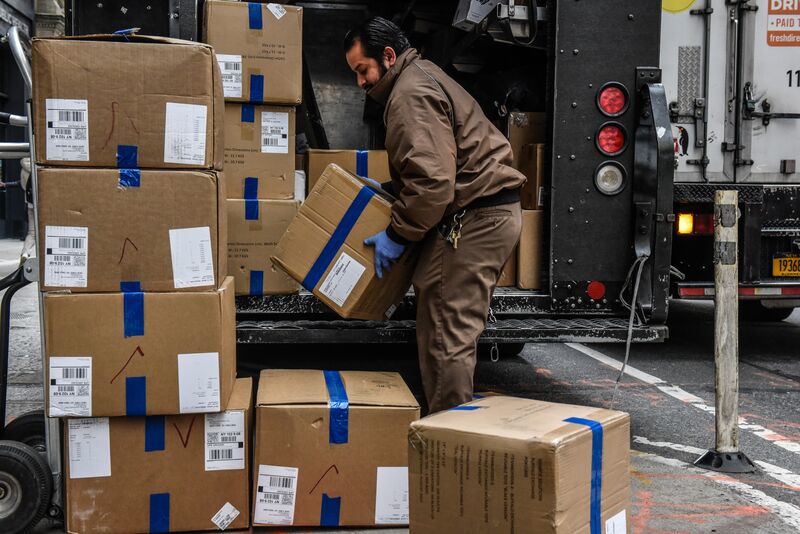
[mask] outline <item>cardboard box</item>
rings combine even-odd
[[[511,255],[503,266],[500,276],[498,280],[497,287],[508,287],[516,285],[517,277],[517,249],[515,248]]]
[[[232,278],[227,277],[218,291],[197,293],[144,293],[133,291],[124,293],[90,294],[49,293],[44,296],[47,396],[47,414],[51,417],[127,416],[214,412],[226,409],[235,378],[236,366],[235,306]]]
[[[386,150],[334,150],[308,149],[307,154],[307,169],[308,191],[312,190],[317,181],[327,167],[332,163],[355,175],[369,177],[381,183],[387,182],[391,180],[388,157]]]
[[[300,370],[265,370],[261,372],[257,399],[254,456],[254,525],[341,526],[408,525],[408,485],[407,438],[409,424],[419,418],[419,405],[398,373],[376,372]]]
[[[271,3],[263,4],[210,0],[206,0],[204,11],[204,41],[214,47],[221,70],[226,100],[241,102],[258,102],[297,105],[302,101],[302,47],[303,9],[299,7]]]
[[[228,184],[228,198],[294,199],[295,177],[294,173],[295,159],[295,108],[226,103],[225,108],[225,171]]]
[[[291,294],[298,292],[300,287],[298,283],[272,264],[270,258],[273,254],[279,240],[283,235],[299,209],[299,201],[265,200],[239,200],[229,199],[227,203],[230,232],[228,254],[229,271],[235,280],[236,295],[245,295]]]
[[[626,534],[626,513],[630,506],[629,467],[629,416],[623,412],[500,396],[491,396],[468,403],[457,409],[440,412],[412,423],[409,435],[411,534],[459,534],[465,532],[556,534],[599,532]]]
[[[249,527],[249,462],[252,425],[252,378],[237,380],[226,412],[219,414],[170,415],[159,417],[126,417],[70,419],[65,422],[64,442],[66,485],[66,531],[72,533],[101,532],[129,533],[240,529]]]
[[[222,174],[216,171],[167,170],[83,169],[50,167],[38,169],[40,282],[43,291],[69,290],[73,292],[119,292],[121,282],[138,281],[143,291],[187,291],[214,290],[225,277],[227,270],[227,220],[225,214],[225,184]]]
[[[108,35],[57,39],[36,39],[32,46],[34,126],[37,134],[36,160],[39,165],[144,168],[222,168],[223,156],[222,124],[223,120],[222,84],[211,46],[199,43],[157,37]]]
[[[537,210],[522,210],[522,228],[518,250],[517,273],[517,286],[522,289],[539,290],[542,286],[541,276],[542,262],[542,249],[543,211]]]
[[[509,140],[513,154],[512,167],[520,169],[520,160],[521,148],[525,145],[546,143],[547,126],[546,119],[546,113],[540,112],[517,112],[510,113],[507,119],[506,130],[506,135]]]
[[[523,145],[520,150],[519,165],[518,169],[526,176],[527,180],[521,190],[521,205],[522,209],[540,210],[544,208],[544,177],[545,145],[540,143]]]
[[[365,246],[364,240],[386,229],[389,224],[393,199],[382,192],[373,190],[361,179],[347,172],[335,164],[331,164],[322,175],[280,241],[273,259],[275,263],[342,317],[372,320],[382,320],[390,317],[410,286],[417,255],[414,246],[407,247],[406,251],[382,279],[378,279],[374,270],[374,248]]]

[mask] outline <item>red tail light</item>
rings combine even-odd
[[[612,156],[620,154],[626,147],[627,140],[625,131],[622,125],[617,123],[605,123],[600,129],[597,135],[597,148],[603,153],[608,156]]]
[[[598,94],[597,103],[598,107],[605,115],[615,117],[620,115],[627,110],[629,101],[627,92],[623,86],[615,82],[610,82],[601,88]]]

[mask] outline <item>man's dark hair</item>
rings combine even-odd
[[[357,41],[361,42],[366,56],[374,59],[381,65],[385,47],[391,47],[398,56],[410,47],[410,42],[401,29],[394,23],[381,17],[376,16],[353,28],[346,35],[344,41],[344,51],[347,52],[354,46]]]

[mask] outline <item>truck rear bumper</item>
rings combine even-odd
[[[788,284],[784,283],[774,283],[770,284],[766,283],[757,285],[748,285],[740,284],[739,291],[739,299],[748,300],[787,299],[800,299],[800,282]],[[711,283],[704,283],[692,282],[690,283],[678,283],[673,293],[673,298],[689,300],[710,300],[714,298],[715,294],[714,285]]]

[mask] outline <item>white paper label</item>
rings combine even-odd
[[[71,161],[89,161],[88,118],[88,100],[52,99],[46,99],[46,156],[48,160]]]
[[[259,465],[257,488],[257,495],[254,514],[254,523],[269,525],[292,525],[295,507],[298,473],[300,469],[292,467],[265,465]]]
[[[179,406],[180,413],[216,412],[220,410],[219,354],[215,352],[201,353],[178,354]]]
[[[605,534],[627,534],[626,516],[626,512],[627,511],[623,510],[607,520],[605,526]]]
[[[243,411],[228,411],[220,413],[205,415],[205,471],[230,470],[240,470],[245,468],[245,438],[244,415]]]
[[[169,233],[174,285],[175,288],[181,288],[205,286],[213,286],[215,282],[212,246],[209,227],[195,227],[197,228],[170,229]]]
[[[219,529],[224,531],[240,514],[239,510],[234,507],[231,503],[227,502],[226,503],[211,519],[211,520]]]
[[[300,170],[295,170],[295,185],[294,200],[302,202],[305,201],[306,181],[306,175],[304,171]]]
[[[540,185],[539,189],[538,198],[538,207],[543,209],[544,205],[544,187]]]
[[[377,467],[376,490],[375,524],[409,524],[409,499],[408,476],[408,467]]]
[[[49,358],[49,417],[90,417],[92,413],[92,357],[58,357],[54,356]]]
[[[286,9],[282,5],[274,3],[267,3],[267,7],[279,21],[286,13]]]
[[[205,162],[207,115],[207,105],[201,105],[166,102],[164,159],[165,163],[189,164],[199,166],[203,166]]]
[[[59,287],[87,287],[88,281],[88,227],[45,226],[45,247],[44,282],[46,286]]]
[[[267,153],[288,154],[289,140],[289,114],[285,112],[261,112],[261,132],[262,142],[261,153]]]
[[[343,306],[345,302],[364,273],[366,268],[353,258],[343,251],[340,256],[321,285],[320,292],[339,306]]]
[[[107,477],[111,476],[109,417],[93,418],[67,419],[68,428],[69,474],[70,479],[102,477]]]
[[[238,55],[216,54],[217,61],[220,68],[222,78],[224,94],[224,98],[238,98],[242,97],[242,56]]]

